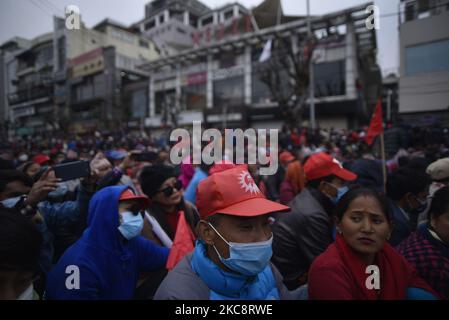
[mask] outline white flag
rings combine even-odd
[[[259,62],[264,62],[270,59],[271,55],[272,39],[269,39],[265,45],[262,53],[259,59]]]

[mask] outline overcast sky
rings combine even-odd
[[[80,9],[83,20],[89,28],[107,17],[128,25],[139,20],[144,17],[144,6],[150,0],[0,0],[0,44],[16,35],[26,38],[32,38],[41,34],[52,31],[52,15],[64,16],[64,7],[70,4],[77,5]],[[396,15],[382,16],[397,12],[399,0],[373,0],[379,6],[381,15],[380,24],[380,30],[377,31],[379,52],[379,60],[382,70],[387,71],[398,67],[398,19]],[[311,14],[322,14],[347,8],[352,6],[369,2],[365,0],[311,0]],[[282,0],[283,12],[288,15],[306,15],[306,0]],[[236,1],[210,0],[202,0],[207,6],[214,8],[222,5],[227,2],[234,2]],[[236,0],[247,7],[252,7],[262,2],[262,0]]]

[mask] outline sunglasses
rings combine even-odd
[[[158,193],[162,192],[163,193],[165,197],[169,197],[174,193],[174,189],[177,189],[175,190],[180,191],[182,187],[182,184],[178,179],[173,186],[170,186],[156,192]]]

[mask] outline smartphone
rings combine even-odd
[[[56,177],[64,181],[72,180],[89,176],[90,172],[90,161],[77,161],[75,162],[71,162],[58,165],[54,166],[53,168]]]
[[[155,152],[145,152],[141,153],[133,153],[131,156],[132,159],[138,162],[151,162],[155,161],[158,157],[158,154]]]

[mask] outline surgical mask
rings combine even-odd
[[[2,201],[1,202],[2,205],[6,208],[11,208],[15,207],[16,204],[20,201],[21,197],[22,196],[17,196],[19,197],[9,198]]]
[[[331,184],[337,191],[337,195],[334,197],[330,197],[330,200],[336,205],[343,196],[348,192],[349,188],[346,186],[345,186],[338,188]]]
[[[31,285],[25,289],[25,291],[21,294],[20,294],[16,300],[34,300],[33,297],[34,297],[33,290],[34,292],[33,284],[29,284]]]
[[[272,254],[272,247],[273,235],[269,239],[265,241],[250,243],[239,243],[229,242],[223,238],[219,232],[210,224],[209,224],[224,242],[228,244],[230,252],[230,257],[226,259],[222,257],[216,248],[215,245],[213,246],[221,262],[230,269],[245,276],[255,276],[264,270],[270,261]]]
[[[24,162],[28,161],[28,155],[24,154],[23,154],[19,156],[18,160],[22,162]]]
[[[144,221],[141,214],[140,213],[136,214],[132,212],[128,211],[127,211],[122,214],[123,222],[118,228],[122,235],[128,240],[130,240],[140,235],[141,232],[143,228]]]

